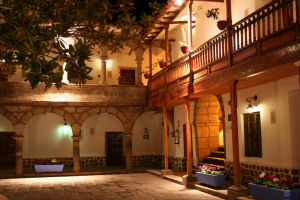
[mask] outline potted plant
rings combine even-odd
[[[159,63],[160,68],[162,68],[166,67],[166,62],[164,61],[164,57],[160,60],[158,60],[158,65]]]
[[[206,13],[207,18],[213,18],[214,20],[218,20],[219,18],[219,8],[213,8],[209,10]],[[225,20],[220,20],[217,22],[217,26],[220,30],[224,30],[227,26],[227,21]]]
[[[254,183],[248,183],[251,195],[256,198],[262,200],[271,200],[269,199],[276,200],[298,200],[298,199],[300,195],[300,191],[295,189],[292,189],[292,183],[284,179],[280,179],[277,177],[270,174],[266,174],[265,172],[262,172],[255,181]]]
[[[149,79],[149,73],[148,72],[144,72],[144,77],[145,79]]]
[[[183,54],[184,54],[188,53],[189,49],[188,45],[185,41],[181,41],[183,42],[180,42],[181,50]]]
[[[53,159],[49,159],[51,160],[45,159],[47,160],[37,160],[35,166],[34,164],[34,168],[37,173],[46,172],[62,172],[64,167],[64,165],[61,160]]]
[[[225,171],[218,167],[214,167],[208,166],[202,165],[204,166],[199,165],[198,169],[200,170],[196,172],[196,174],[198,182],[203,183],[209,185],[218,187],[223,185],[226,177],[225,172]]]

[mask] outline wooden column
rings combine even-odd
[[[166,44],[165,49],[166,63],[167,67],[170,63],[168,62],[170,62],[169,59],[169,39],[168,35],[169,27],[168,25],[165,29],[165,46]]]
[[[231,105],[232,125],[232,138],[233,158],[233,170],[234,186],[241,186],[240,168],[239,153],[239,147],[238,132],[238,128],[237,109],[237,85],[238,81],[234,81],[231,86],[230,89]]]
[[[192,175],[192,135],[190,121],[190,102],[188,99],[185,104],[185,109],[186,127],[186,135],[187,147],[186,145],[187,151],[187,175],[190,176]]]
[[[16,142],[16,176],[22,176],[23,174],[23,143],[24,139],[23,135],[24,129],[24,124],[17,124],[15,125],[14,126],[15,136],[14,138]]]
[[[163,113],[164,129],[164,150],[165,166],[165,170],[169,169],[168,168],[168,142],[167,127],[167,106],[165,103],[163,106]]]
[[[227,19],[227,36],[228,38],[227,43],[228,59],[228,64],[230,68],[232,65],[232,19],[231,4],[231,0],[226,0]]]
[[[298,41],[300,38],[300,0],[296,0],[296,23],[297,37]]]
[[[80,171],[80,150],[79,146],[80,138],[80,133],[81,125],[77,124],[73,124],[72,126],[71,124],[73,135],[72,137],[73,141],[73,172],[75,173],[79,173]]]
[[[192,10],[193,0],[190,0],[188,10],[188,33],[189,37],[188,35],[189,39],[189,50],[191,51],[193,48],[192,31]]]
[[[132,168],[132,134],[128,133],[125,133],[125,143],[126,159],[126,168],[127,170],[131,170]]]
[[[152,42],[149,47],[149,81],[151,79],[152,75]]]

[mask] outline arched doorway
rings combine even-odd
[[[219,101],[216,96],[212,95],[209,95],[201,97],[197,100],[196,113],[197,145],[198,163],[205,163],[217,165],[224,166],[224,145],[223,126],[224,128],[222,117],[222,110]]]
[[[64,165],[64,172],[68,171],[72,171],[73,161],[73,151],[72,130],[70,126],[65,124],[66,122],[63,117],[52,113],[43,113],[35,116],[31,118],[25,126],[24,131],[23,158],[23,163],[24,173],[32,173],[34,166],[37,162],[45,162],[49,161],[53,159],[60,160]]]
[[[15,173],[16,149],[16,144],[14,138],[15,132],[14,134],[14,129],[12,124],[7,118],[0,114],[0,173],[6,173],[13,174]]]
[[[124,131],[124,127],[122,123],[115,115],[108,113],[102,113],[90,116],[83,124],[81,129],[80,150],[81,171],[92,170],[98,170],[103,167],[111,165],[124,165],[125,157],[124,142],[123,135]]]

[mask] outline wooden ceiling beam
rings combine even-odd
[[[224,2],[224,0],[192,0],[195,1],[199,1],[212,2]]]
[[[187,21],[174,21],[170,22],[170,24],[186,24],[189,22]],[[195,23],[197,21],[192,21],[192,23]]]

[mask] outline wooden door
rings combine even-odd
[[[15,168],[16,154],[16,144],[14,138],[15,133],[13,132],[0,132],[0,169],[13,169]]]
[[[122,132],[106,132],[106,164],[109,165],[121,165],[122,163],[123,155],[122,146],[123,148],[122,137]]]
[[[135,70],[125,69],[120,69],[120,77],[119,84],[122,85],[135,85]]]

